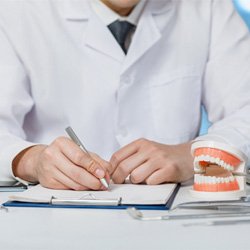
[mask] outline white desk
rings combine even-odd
[[[57,209],[35,208],[9,208],[9,212],[0,212],[0,249],[3,250],[39,249],[43,250],[48,249],[63,249],[67,250],[78,249],[90,250],[94,249],[111,250],[117,250],[150,249],[155,250],[162,249],[175,250],[173,249],[184,250],[222,249],[229,250],[244,250],[250,249],[249,241],[250,225],[208,226],[202,226],[184,227],[182,223],[187,223],[187,221],[157,221],[148,222],[138,221],[130,218],[125,210],[104,210],[82,209]],[[189,187],[181,187],[176,201],[184,201],[184,197]],[[0,193],[1,203],[9,196],[5,193]],[[160,211],[148,211],[147,214],[158,214]]]

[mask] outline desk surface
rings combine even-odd
[[[111,250],[117,250],[150,249],[155,250],[162,249],[166,250],[183,249],[201,250],[205,249],[228,250],[239,250],[250,249],[248,244],[249,240],[250,225],[208,226],[202,226],[184,227],[182,223],[187,223],[187,221],[152,221],[148,222],[135,220],[129,217],[125,210],[104,210],[82,209],[55,209],[33,208],[9,208],[9,212],[0,212],[0,249],[4,250],[13,249],[13,250],[46,249],[71,249],[83,249],[90,250],[94,249]],[[187,190],[191,187],[187,186],[181,188],[177,198],[177,202],[182,202],[186,196]],[[4,193],[0,193],[0,197],[1,203],[7,199],[8,194]],[[146,213],[151,215],[156,214],[164,214],[164,211],[147,211]]]

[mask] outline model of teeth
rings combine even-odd
[[[221,199],[226,198],[232,198],[239,197],[245,195],[245,184],[246,166],[247,158],[241,151],[226,144],[210,141],[197,141],[192,144],[192,154],[194,157],[194,183],[192,193],[193,193],[201,197],[214,199],[218,198],[217,197]]]

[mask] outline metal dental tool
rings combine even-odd
[[[216,218],[221,218],[226,217],[230,218],[239,217],[250,216],[250,211],[242,211],[239,213],[238,211],[222,213],[214,213],[194,214],[186,214],[174,215],[170,213],[169,213],[165,215],[153,216],[146,216],[139,210],[133,207],[134,208],[128,208],[127,211],[132,218],[143,221],[147,221],[174,220],[196,219]]]
[[[239,219],[235,220],[221,220],[213,221],[199,222],[189,223],[183,224],[184,227],[195,226],[222,226],[231,225],[246,224],[250,224],[250,220],[249,219],[243,220],[245,219]]]
[[[227,211],[234,210],[246,210],[248,209],[250,213],[250,197],[248,196],[244,196],[239,199],[235,200],[230,200],[210,201],[203,201],[187,202],[181,203],[177,205],[170,210],[170,212],[179,209],[203,209]]]

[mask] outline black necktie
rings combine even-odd
[[[122,21],[116,20],[115,22],[111,23],[108,27],[115,38],[123,50],[126,55],[127,51],[125,44],[126,40],[126,39],[128,35],[134,27],[136,26],[126,21]]]

